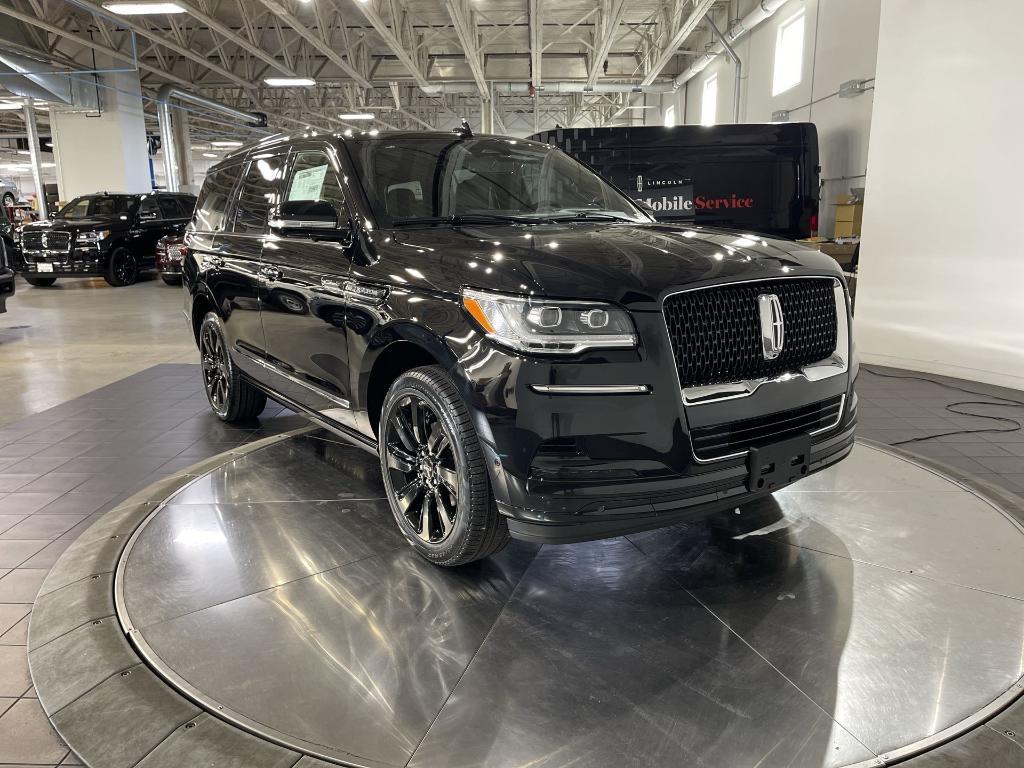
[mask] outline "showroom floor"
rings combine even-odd
[[[25,657],[26,631],[34,597],[48,570],[63,550],[104,511],[146,485],[203,459],[261,437],[293,429],[305,421],[272,405],[260,422],[238,429],[220,424],[206,408],[192,345],[181,325],[177,291],[155,280],[132,288],[114,290],[84,281],[69,281],[55,291],[20,286],[9,314],[0,317],[0,376],[5,395],[0,427],[0,766],[75,764],[75,760],[51,728],[34,694]],[[888,378],[864,372],[859,380],[861,436],[890,444],[929,435],[966,430],[1014,430],[952,435],[902,446],[967,474],[1016,492],[1024,492],[1024,433],[1009,422],[951,413],[946,406],[962,401],[1024,400],[1018,393],[978,384],[949,383],[984,395],[967,394],[926,381]],[[970,412],[1024,421],[1024,405],[963,405]]]

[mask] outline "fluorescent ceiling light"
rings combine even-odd
[[[220,157],[216,154],[211,152],[205,152],[201,155],[206,158],[216,158]]]
[[[312,78],[300,77],[268,77],[264,79],[265,84],[272,87],[281,87],[302,86],[307,87],[316,85],[316,81]]]
[[[23,108],[22,104],[11,102],[0,102],[0,110],[8,111],[19,110]]]
[[[172,14],[185,13],[185,8],[173,2],[108,2],[103,4],[103,9],[122,15]]]
[[[338,115],[341,120],[358,121],[371,120],[375,119],[375,115],[370,113],[346,113]]]
[[[219,141],[214,141],[210,142],[212,147],[225,148],[234,148],[241,147],[244,143],[240,141],[228,140],[221,140]]]

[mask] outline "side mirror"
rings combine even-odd
[[[283,202],[278,208],[276,215],[269,222],[270,227],[275,230],[281,230],[283,234],[318,234],[330,230],[338,230],[343,217],[334,205],[327,200],[301,201],[296,200]]]

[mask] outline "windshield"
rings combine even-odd
[[[650,221],[638,207],[586,167],[551,146],[507,138],[487,137],[464,139],[452,137],[394,138],[383,136],[378,139],[359,137],[346,142],[378,224],[385,227],[463,219],[478,223],[509,221],[536,222],[577,219]]]
[[[126,195],[105,195],[103,196],[88,196],[76,198],[69,203],[56,215],[60,218],[69,219],[81,219],[93,217],[108,217],[126,213],[129,211],[135,201],[134,197]]]

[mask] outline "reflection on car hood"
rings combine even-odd
[[[416,285],[423,289],[456,293],[463,286],[552,297],[610,300],[639,309],[656,309],[664,295],[680,288],[714,282],[816,274],[841,275],[834,259],[797,243],[745,233],[703,229],[668,223],[630,224],[585,222],[570,224],[446,227],[381,232],[375,239],[382,265],[402,264],[397,281]]]
[[[77,219],[66,219],[58,218],[48,221],[33,222],[24,225],[23,230],[47,230],[51,229],[63,231],[82,231],[98,229],[113,229],[127,227],[130,222],[120,219],[119,215],[107,217],[92,217]]]

